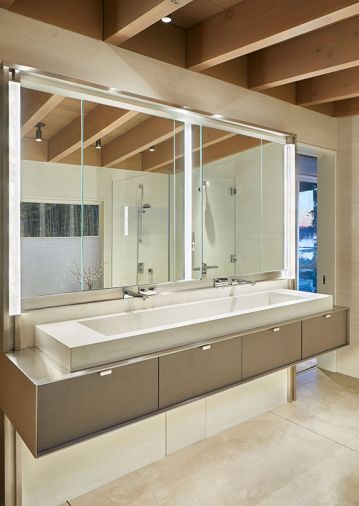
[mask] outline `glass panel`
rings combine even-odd
[[[202,142],[203,128],[197,125],[192,125],[192,239],[191,243],[192,263],[192,275],[193,279],[200,279],[204,276],[202,272],[203,266],[203,210],[203,188],[202,184],[203,180],[202,155]]]
[[[261,268],[262,272],[281,271],[284,267],[285,261],[284,257],[285,225],[284,215],[285,211],[284,193],[285,189],[284,180],[284,149],[283,145],[274,143],[263,143],[262,148],[262,266]]]
[[[86,104],[87,111],[84,117],[83,219],[83,245],[85,289],[162,283],[183,277],[183,202],[183,124],[171,120],[93,103]],[[92,234],[86,232],[90,215],[91,204],[96,207],[99,217],[97,230],[92,224]],[[91,137],[91,129],[95,128],[102,136],[98,138]],[[96,119],[100,117],[106,128],[99,128]]]
[[[80,156],[69,155],[66,146],[70,143],[81,146],[81,101],[23,88],[21,97],[22,123],[21,208],[21,254],[22,294],[24,298],[56,293],[77,291],[82,288],[73,273],[75,265],[81,265],[81,235],[76,214],[81,208],[81,175]],[[39,121],[38,110],[42,107],[47,108],[47,114]],[[71,125],[71,137],[68,129]]]

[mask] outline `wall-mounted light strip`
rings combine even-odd
[[[286,277],[289,279],[296,279],[296,184],[295,163],[296,151],[295,144],[286,144],[284,147],[284,168],[285,174],[284,178],[285,186],[285,190],[284,194],[285,200],[285,238],[284,242],[285,248],[285,263]]]
[[[20,238],[20,176],[21,150],[20,95],[20,83],[11,81],[9,84],[9,314],[13,316],[21,313],[21,279]]]
[[[185,121],[184,138],[184,163],[185,161],[184,170],[184,209],[186,210],[184,218],[184,247],[185,269],[185,280],[189,280],[192,279],[192,125],[190,121]]]

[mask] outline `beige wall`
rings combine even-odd
[[[339,372],[359,377],[359,116],[338,119],[338,180],[337,184],[338,206],[338,235],[337,252],[338,256],[337,267],[337,300],[339,304],[351,306],[351,347],[337,353],[337,367]]]
[[[307,144],[336,149],[337,135],[337,120],[283,101],[200,74],[155,60],[105,43],[82,35],[49,25],[0,9],[0,59],[10,63],[33,67],[48,72],[90,82],[181,105],[186,105],[213,113],[220,113],[233,118],[297,134],[300,141]]]

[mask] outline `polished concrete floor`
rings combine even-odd
[[[69,502],[73,506],[253,506],[344,506],[359,505],[359,380],[345,376],[313,369],[298,375],[297,402],[287,404],[210,438],[206,439]]]

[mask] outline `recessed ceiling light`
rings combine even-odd
[[[45,124],[41,122],[40,122],[36,124],[35,138],[36,142],[41,142],[43,141],[43,137],[42,128],[46,127],[45,126]]]
[[[150,152],[154,152],[156,149],[155,145],[152,145],[149,149]]]
[[[223,117],[223,115],[216,113],[217,114],[213,114],[212,117],[214,119],[222,119]]]
[[[101,139],[97,139],[95,145],[96,149],[101,149],[102,147],[102,143]]]
[[[170,23],[171,23],[172,19],[171,15],[166,15],[168,16],[164,16],[162,19],[162,22],[167,24]]]
[[[182,106],[182,108],[186,110],[191,110],[191,107],[186,105]]]

